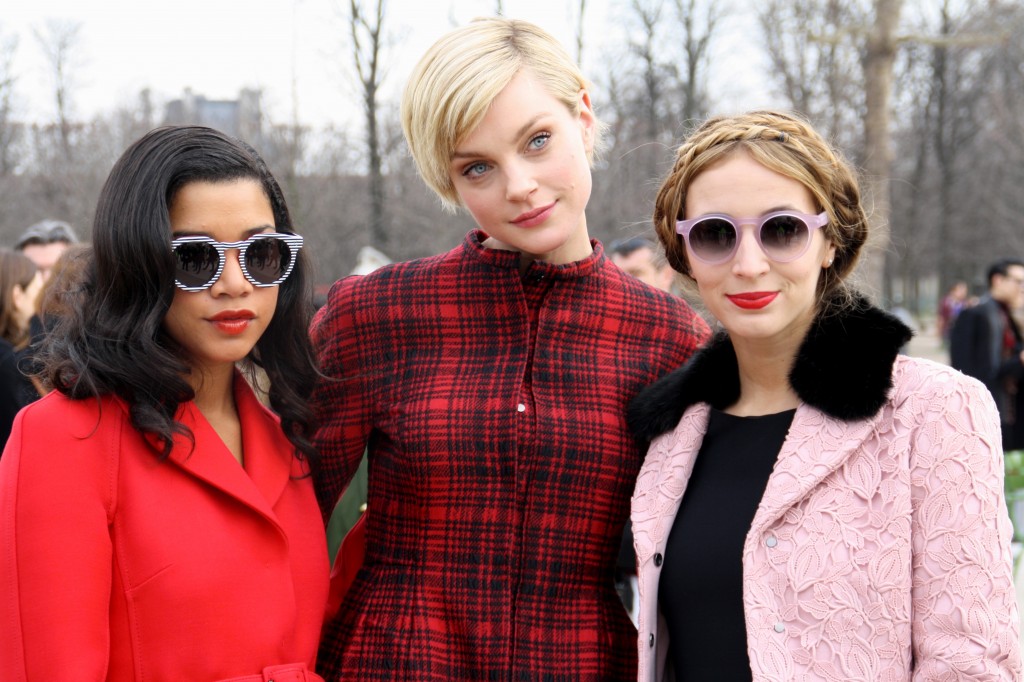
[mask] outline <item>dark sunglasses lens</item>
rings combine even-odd
[[[176,259],[176,275],[178,282],[188,287],[202,287],[212,282],[217,273],[219,264],[219,255],[217,251],[212,245],[202,242],[192,242],[177,245],[173,248]]]
[[[772,217],[761,226],[760,235],[763,248],[770,257],[781,260],[792,259],[801,253],[807,242],[809,235],[808,225],[801,219],[794,216],[783,215]]]
[[[252,278],[261,284],[276,284],[288,270],[292,260],[291,248],[284,240],[273,238],[256,239],[246,248],[245,256],[247,271]]]
[[[728,221],[720,218],[709,218],[695,224],[689,232],[689,244],[695,255],[700,259],[712,262],[725,260],[735,247],[737,235],[735,226]]]

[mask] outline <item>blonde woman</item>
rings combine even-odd
[[[321,425],[316,441],[324,456],[317,482],[322,512],[328,516],[368,447],[369,462],[365,560],[358,573],[343,548],[336,570],[357,575],[335,618],[326,628],[318,664],[328,680],[627,680],[636,676],[635,632],[613,586],[615,561],[641,454],[625,423],[625,406],[641,387],[688,357],[707,334],[706,325],[682,301],[639,282],[616,267],[589,235],[585,210],[591,191],[590,161],[600,132],[587,82],[556,40],[533,24],[488,18],[443,36],[419,62],[406,88],[402,108],[404,131],[422,176],[446,203],[468,210],[478,225],[455,249],[434,257],[393,265],[337,283],[313,326],[324,373],[335,380],[322,382],[315,397]]]
[[[1003,497],[999,419],[985,386],[942,365],[897,354],[912,332],[894,317],[875,307],[846,284],[869,233],[857,181],[848,163],[800,117],[765,111],[708,120],[683,143],[656,200],[654,223],[672,266],[692,281],[722,329],[689,363],[645,390],[630,406],[631,424],[642,438],[652,441],[633,496],[632,519],[638,563],[640,680],[858,680],[1019,679],[1021,663],[1010,545],[1011,527]]]

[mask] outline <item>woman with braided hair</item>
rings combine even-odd
[[[901,322],[874,306],[847,283],[870,232],[854,171],[807,122],[789,113],[764,111],[707,120],[682,144],[656,199],[654,223],[671,265],[693,283],[722,329],[688,363],[646,388],[629,406],[632,429],[650,444],[632,501],[632,523],[639,566],[639,680],[851,680],[1018,679],[1021,668],[1018,616],[1011,567],[1011,527],[1004,501],[999,423],[992,399],[982,384],[936,363],[897,354],[912,332]]]

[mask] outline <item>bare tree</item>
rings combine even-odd
[[[956,280],[972,281],[982,266],[1003,248],[1013,253],[1011,236],[997,234],[1004,221],[992,222],[984,240],[979,243],[977,229],[992,206],[980,198],[990,193],[1011,195],[1000,182],[1020,159],[1006,143],[990,148],[985,136],[994,129],[1005,131],[1015,117],[1003,118],[1001,99],[1015,96],[1011,86],[1008,93],[995,83],[1019,71],[1020,54],[1010,58],[1014,65],[1006,72],[998,66],[999,55],[1006,54],[1008,46],[1002,37],[1014,34],[1006,28],[1013,24],[1012,13],[995,11],[1001,3],[990,3],[987,7],[944,0],[922,6],[913,14],[899,52],[894,123],[896,150],[893,168],[891,238],[886,260],[885,285],[899,288],[913,311],[930,306],[930,297],[945,290]]]
[[[679,116],[685,125],[705,115],[708,109],[709,99],[706,89],[706,79],[709,67],[709,49],[721,20],[725,14],[725,3],[706,0],[673,0],[681,32],[681,72],[680,83],[682,99],[682,106]]]
[[[586,0],[579,0],[578,5],[578,12],[576,18],[575,43],[576,51],[576,60],[577,64],[582,64],[583,59],[585,14],[586,8]]]
[[[860,34],[849,30],[851,26],[863,25],[866,20],[866,10],[858,0],[767,0],[759,9],[758,18],[763,38],[762,43],[772,66],[770,75],[779,91],[789,102],[791,107],[809,117],[825,135],[850,150],[860,151],[862,144],[862,122],[864,111],[864,95],[861,64]]]
[[[384,76],[381,60],[383,41],[384,0],[373,0],[369,14],[358,0],[349,0],[349,24],[353,62],[361,90],[366,128],[366,146],[368,154],[368,174],[370,202],[370,230],[371,244],[385,250],[389,242],[384,216],[384,183],[378,126],[378,92]]]
[[[889,242],[891,191],[890,183],[893,156],[890,132],[893,71],[899,39],[897,32],[902,0],[873,0],[874,16],[866,41],[864,60],[865,106],[864,127],[864,163],[867,191],[865,195],[877,250],[866,254],[861,267],[867,285],[878,293],[885,289],[884,266],[884,252]]]
[[[62,150],[66,161],[72,162],[72,117],[73,113],[72,96],[74,81],[75,59],[79,45],[81,24],[77,22],[54,20],[47,20],[43,29],[34,28],[34,34],[46,58],[53,80],[57,122]]]
[[[0,176],[6,176],[13,172],[16,161],[15,156],[15,147],[19,136],[20,126],[13,120],[14,88],[16,80],[13,68],[13,61],[18,43],[17,36],[0,34]]]

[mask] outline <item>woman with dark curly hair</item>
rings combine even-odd
[[[1021,661],[1010,543],[1012,530],[1003,495],[999,422],[993,401],[983,384],[937,363],[898,354],[912,332],[896,318],[872,305],[848,283],[870,231],[855,171],[805,120],[785,112],[760,111],[707,120],[682,144],[655,201],[654,223],[671,265],[693,283],[722,330],[686,364],[643,390],[630,406],[631,427],[651,443],[632,498],[632,521],[638,565],[639,680],[858,680],[1019,679]]]
[[[6,624],[0,647],[6,677],[17,680],[311,680],[327,590],[328,560],[310,473],[318,458],[310,442],[311,412],[306,403],[318,372],[306,332],[312,311],[307,265],[278,184],[253,148],[206,127],[171,127],[154,130],[129,147],[113,168],[99,197],[92,237],[92,253],[74,301],[44,342],[42,357],[53,392],[18,415],[0,467],[0,616]],[[270,409],[264,408],[246,379],[259,367]]]

